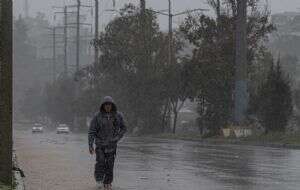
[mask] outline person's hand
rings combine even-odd
[[[95,149],[92,147],[89,148],[89,152],[92,156],[95,152]]]

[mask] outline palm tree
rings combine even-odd
[[[0,181],[8,185],[12,184],[12,0],[0,0]]]

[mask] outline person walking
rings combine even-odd
[[[113,175],[114,165],[116,154],[117,144],[127,131],[127,128],[124,123],[123,119],[123,115],[117,111],[117,108],[111,96],[106,96],[101,104],[100,109],[93,118],[90,124],[88,135],[89,151],[91,155],[96,154],[96,161],[94,175],[98,189],[102,188],[102,183],[105,190],[112,190]],[[96,147],[93,146],[96,145]]]

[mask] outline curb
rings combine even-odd
[[[15,180],[15,188],[13,189],[18,190],[25,190],[25,185],[24,180],[23,178],[25,177],[24,172],[20,169],[17,161],[17,157],[15,152],[14,150],[13,157],[13,168]]]

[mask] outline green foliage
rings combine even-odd
[[[176,126],[178,113],[182,107],[184,102],[189,98],[195,93],[194,83],[193,78],[195,74],[195,69],[194,65],[189,59],[185,58],[184,58],[180,61],[182,62],[174,63],[170,64],[172,65],[166,65],[162,83],[164,84],[164,93],[167,101],[169,102],[171,111],[174,115],[173,122],[173,133],[176,133]]]
[[[292,79],[296,79],[299,72],[298,65],[298,57],[294,55],[288,54],[284,54],[286,55],[282,55],[281,61],[282,63],[282,67],[283,71],[289,75]]]
[[[292,96],[290,84],[289,80],[282,71],[279,60],[277,65],[272,64],[271,68],[268,75],[266,79],[261,86],[256,97],[256,100],[254,100],[256,107],[254,109],[263,125],[266,129],[266,133],[273,132],[284,132],[290,116],[292,112]]]
[[[75,109],[75,82],[72,77],[64,76],[63,76],[59,78],[51,85],[49,84],[46,86],[45,93],[46,98],[45,99],[46,110],[48,115],[53,121],[63,123],[72,123],[73,121],[74,115],[76,110]]]
[[[199,123],[208,127],[212,135],[217,135],[222,127],[226,126],[230,122],[233,104],[232,98],[234,82],[235,38],[235,26],[236,4],[235,0],[226,1],[228,6],[224,5],[225,0],[218,6],[217,1],[209,0],[217,14],[217,18],[202,15],[188,16],[178,32],[174,33],[174,53],[172,57],[172,63],[168,66],[168,36],[160,31],[155,14],[148,9],[142,16],[138,8],[130,4],[121,9],[121,15],[110,22],[100,36],[94,41],[102,53],[100,57],[100,64],[96,66],[88,66],[81,71],[83,75],[78,79],[79,85],[78,98],[75,100],[74,81],[70,78],[61,78],[46,87],[46,111],[54,121],[67,122],[71,121],[75,112],[81,116],[91,115],[98,110],[103,96],[110,95],[114,98],[120,110],[125,114],[130,130],[138,126],[140,133],[156,133],[164,131],[165,123],[169,123],[171,111],[175,116],[182,106],[183,102],[188,98],[195,99],[198,103]],[[249,73],[251,77],[257,76],[264,77],[265,73],[258,72],[261,67],[255,65],[266,51],[262,43],[266,40],[266,35],[275,29],[269,22],[269,13],[267,9],[259,10],[258,0],[248,0],[249,12],[247,33]],[[193,47],[193,55],[189,57],[181,57],[180,52],[186,44],[186,40],[190,43],[188,47]],[[257,83],[251,83],[251,88],[257,89]],[[176,117],[174,123],[174,133],[175,131]]]
[[[13,40],[14,46],[14,61],[17,65],[19,70],[20,67],[24,68],[24,67],[28,68],[28,63],[31,63],[35,61],[36,55],[36,49],[30,42],[28,35],[28,27],[25,21],[22,17],[19,17],[18,20],[14,20],[14,36]]]
[[[41,85],[37,84],[34,85],[27,89],[21,102],[17,102],[21,104],[20,106],[20,110],[23,114],[26,117],[32,120],[33,121],[37,121],[39,117],[45,115],[45,97],[43,94],[42,88]]]
[[[45,36],[41,37],[46,32],[44,28],[49,27],[46,21],[41,21],[42,18],[25,18],[19,17],[14,21],[13,40],[13,54],[14,68],[13,72],[14,78],[14,87],[13,91],[14,99],[14,113],[15,118],[19,118],[24,116],[24,113],[28,118],[36,117],[36,111],[41,109],[30,109],[31,105],[29,105],[29,102],[36,105],[41,103],[40,102],[41,97],[36,100],[39,102],[33,102],[37,94],[41,95],[42,88],[46,82],[44,81],[48,81],[50,77],[50,72],[49,61],[42,60],[37,58],[37,47],[42,47],[44,46],[36,46],[35,41],[44,42],[49,40]],[[33,89],[37,87],[35,86],[38,80],[38,89]],[[49,45],[49,42],[43,44]],[[44,49],[41,52],[41,48],[39,50],[40,54]],[[30,32],[34,31],[34,35]],[[24,111],[24,106],[28,106],[26,107]],[[32,112],[34,113],[29,113],[28,111]],[[26,102],[29,100],[28,104]]]
[[[273,63],[273,57],[272,53],[265,48],[261,48],[257,54],[255,62],[249,66],[249,85],[248,85],[250,96],[251,96],[258,93],[259,87],[260,85],[261,87],[261,82],[265,80]],[[251,113],[251,106],[249,112]]]
[[[186,37],[197,47],[194,51],[194,56],[192,61],[195,65],[196,69],[195,80],[195,86],[197,90],[196,98],[197,98],[199,106],[198,112],[201,118],[202,123],[211,130],[214,134],[218,133],[220,127],[224,126],[230,117],[232,84],[233,76],[233,67],[232,62],[234,55],[233,46],[234,48],[232,30],[225,23],[229,23],[231,20],[226,17],[222,17],[223,26],[218,26],[215,19],[202,15],[193,19],[192,17],[187,18],[185,24],[180,28],[186,35]],[[219,33],[219,27],[223,32],[227,31],[228,37],[223,42],[217,41]]]
[[[297,109],[300,109],[300,87],[299,84],[295,90],[294,95],[294,102]]]
[[[3,185],[5,184],[0,183],[0,190],[12,190],[11,186]]]
[[[103,54],[101,58],[101,65],[96,69],[95,78],[96,82],[95,89],[101,90],[101,96],[108,95],[113,96],[120,108],[126,115],[131,126],[138,126],[142,132],[154,133],[159,131],[159,120],[161,113],[161,108],[164,99],[162,95],[163,89],[162,83],[163,69],[162,65],[165,63],[166,59],[164,54],[166,45],[166,38],[159,30],[155,15],[150,11],[146,11],[146,24],[142,24],[142,19],[138,9],[132,5],[128,5],[120,11],[122,16],[110,22],[103,33],[101,34],[97,44]]]
[[[216,12],[217,18],[210,17],[205,15],[188,16],[180,28],[190,42],[195,48],[193,54],[192,62],[196,65],[195,84],[197,91],[195,97],[198,103],[198,112],[200,116],[198,120],[200,125],[208,127],[211,135],[218,135],[221,128],[226,126],[231,119],[231,115],[233,106],[233,101],[232,97],[234,84],[235,42],[235,26],[236,4],[235,0],[226,1],[228,6],[224,6],[223,2],[219,4],[217,1],[211,0],[210,4]],[[268,33],[274,30],[273,25],[269,23],[269,13],[265,10],[260,11],[258,1],[252,1],[248,2],[249,10],[247,24],[247,44],[248,54],[247,58],[249,66],[255,62],[255,59],[259,54]]]
[[[299,146],[300,144],[300,134],[298,133],[289,134],[282,132],[270,132],[267,134],[255,135],[248,137],[244,139],[243,140],[247,142],[252,142],[256,143],[274,145],[285,146],[289,147],[289,145],[293,145],[291,147],[294,145]]]

